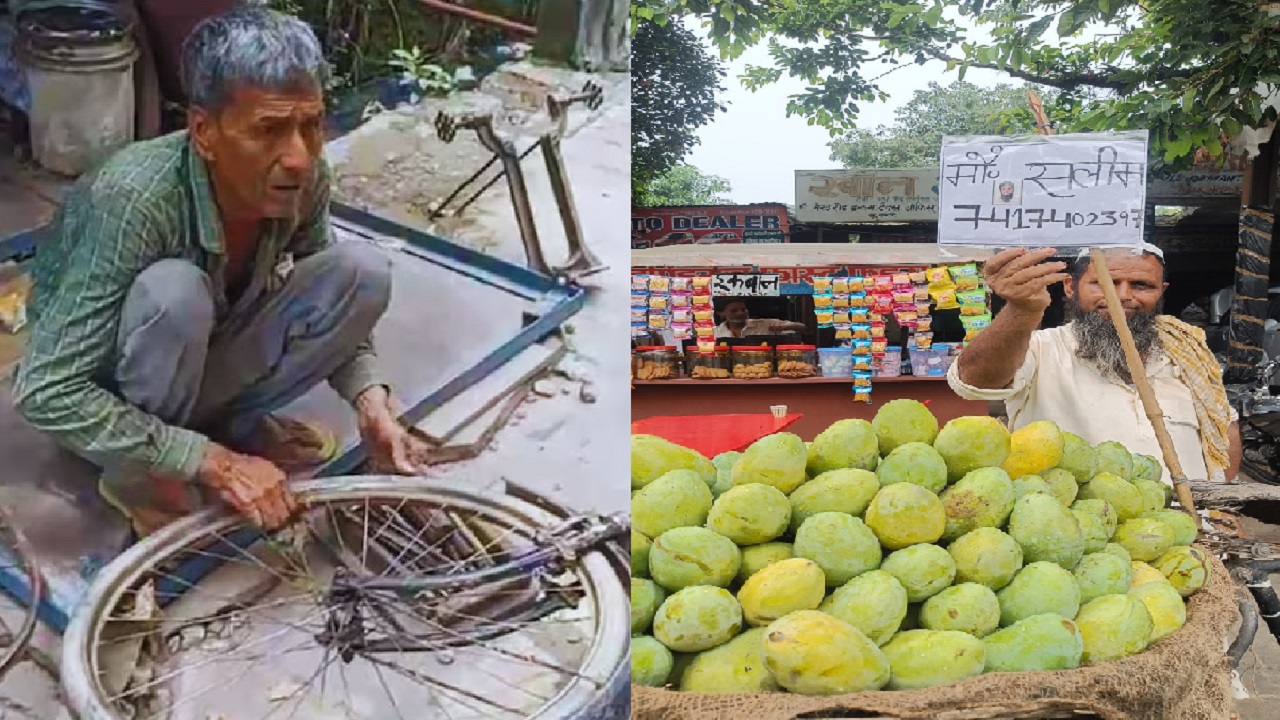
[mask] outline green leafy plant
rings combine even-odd
[[[402,77],[415,83],[421,92],[430,95],[446,94],[454,90],[455,84],[452,74],[439,65],[431,62],[418,46],[411,48],[398,48],[392,51],[388,65],[398,71]]]

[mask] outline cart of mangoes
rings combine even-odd
[[[1192,517],[1171,506],[1172,495],[1157,460],[1108,441],[1094,446],[1049,422],[1035,422],[1011,433],[993,417],[961,417],[941,426],[921,402],[899,399],[885,404],[871,422],[850,419],[835,423],[809,443],[788,432],[765,436],[745,450],[709,458],[654,436],[632,437],[632,683],[696,693],[788,693],[822,695],[938,687],[986,673],[1069,670],[1135,656],[1179,631],[1187,620],[1186,601],[1207,583],[1213,562],[1194,543],[1198,531]]]

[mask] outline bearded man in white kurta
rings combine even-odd
[[[1052,420],[1063,430],[1077,434],[1091,444],[1113,439],[1132,451],[1160,459],[1165,483],[1171,483],[1154,431],[1136,391],[1096,273],[1086,254],[1071,264],[1051,261],[1054,249],[1002,251],[986,263],[986,280],[992,291],[1007,303],[984,332],[971,342],[948,373],[952,390],[970,400],[1004,401],[1012,430],[1039,420]],[[1241,443],[1236,414],[1227,401],[1218,364],[1204,342],[1204,332],[1161,313],[1166,285],[1162,251],[1148,244],[1142,252],[1108,251],[1108,266],[1151,385],[1182,466],[1189,479],[1234,480],[1240,467]],[[1050,303],[1049,286],[1064,282],[1069,323],[1059,328],[1037,330]]]

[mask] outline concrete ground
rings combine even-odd
[[[628,239],[630,118],[629,87],[614,82],[601,110],[575,122],[580,127],[562,146],[583,230],[592,250],[611,268],[589,279],[589,301],[566,329],[571,349],[555,377],[549,379],[497,436],[489,450],[474,460],[438,468],[437,475],[484,480],[502,478],[524,485],[567,506],[584,511],[626,511],[628,504],[629,397],[624,378],[628,361],[627,326],[629,247]],[[503,258],[522,262],[523,252],[505,183],[499,183],[446,229],[422,220],[422,209],[392,202],[378,209],[404,222],[410,221]],[[49,663],[25,662],[0,682],[0,720],[59,720],[70,717],[60,701]],[[16,185],[13,178],[31,177],[0,160],[0,217],[3,233],[41,223],[51,211],[50,203],[29,183]],[[566,245],[541,159],[536,153],[525,162],[528,185],[548,258],[554,264],[565,256]],[[415,124],[388,120],[358,130],[352,139],[375,138],[366,151],[354,146],[348,157],[378,166],[379,158],[360,155],[390,145],[406,146],[396,133],[419,133]],[[58,636],[40,628],[35,646],[41,657],[56,660],[60,651]],[[448,150],[432,147],[431,161],[449,165]],[[15,618],[14,610],[0,607],[0,618]],[[474,168],[474,154],[459,163]],[[412,177],[400,176],[396,182],[414,182]]]

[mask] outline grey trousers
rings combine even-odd
[[[364,243],[343,242],[297,262],[282,287],[271,293],[252,285],[224,318],[218,318],[212,281],[204,271],[186,260],[165,259],[147,268],[135,279],[124,304],[118,337],[119,360],[114,380],[121,397],[169,424],[198,430],[223,443],[241,443],[261,417],[294,401],[335,372],[368,338],[389,304],[391,283],[390,259],[377,248]],[[103,478],[103,488],[117,504],[150,506],[149,480],[132,473],[107,471]],[[190,499],[199,502],[195,487]]]

